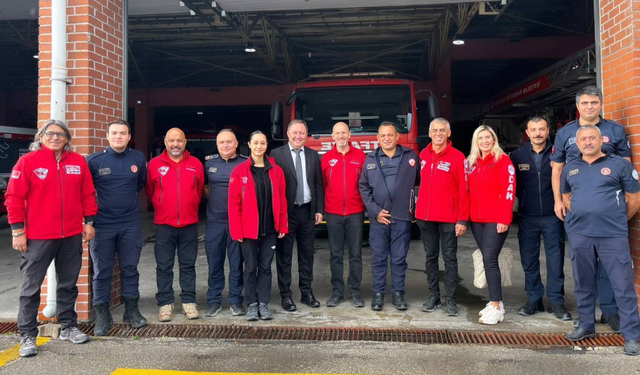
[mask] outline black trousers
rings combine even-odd
[[[269,303],[270,299],[272,280],[271,266],[274,256],[277,239],[277,233],[271,233],[263,236],[256,240],[245,238],[240,245],[244,261],[244,270],[243,277],[245,292],[245,301],[249,305],[255,302],[265,303]]]
[[[77,282],[82,262],[82,235],[78,235],[67,238],[44,240],[27,240],[28,251],[22,254],[20,269],[23,275],[23,284],[19,302],[18,325],[21,336],[29,336],[34,337],[38,336],[37,322],[38,310],[40,303],[41,286],[43,282],[50,264],[55,261],[57,277],[57,317],[63,329],[70,327],[77,326],[77,315],[75,311],[75,306],[78,293]]]
[[[498,258],[508,234],[508,230],[503,233],[497,233],[497,223],[479,223],[471,222],[471,227],[473,235],[483,256],[483,262],[489,291],[490,301],[502,301],[502,293],[501,276],[499,267]]]
[[[442,255],[445,265],[444,283],[445,285],[445,297],[455,299],[458,273],[457,252],[457,238],[455,232],[455,223],[447,223],[416,220],[421,233],[426,256],[426,267],[427,279],[431,296],[435,296],[440,297],[439,278],[439,262],[440,246],[442,249]]]
[[[283,238],[278,241],[276,253],[278,281],[280,292],[282,298],[290,298],[292,293],[290,288],[291,282],[293,249],[295,240],[297,243],[299,278],[299,287],[302,294],[310,293],[312,290],[314,255],[315,225],[315,221],[311,215],[310,204],[303,205],[294,207],[291,215],[289,218],[289,233]]]
[[[326,218],[330,250],[331,281],[334,295],[344,295],[344,250],[346,241],[349,253],[349,266],[348,287],[350,295],[359,294],[362,277],[362,234],[364,223],[364,213],[363,212],[345,216],[326,213]]]
[[[173,269],[177,250],[178,261],[179,265],[179,281],[182,293],[180,295],[182,303],[196,303],[196,278],[195,265],[197,257],[198,247],[197,223],[188,226],[178,228],[167,225],[157,225],[154,250],[155,257],[157,264],[156,271],[158,292],[156,295],[158,306],[161,306],[174,303],[175,299],[173,287],[174,274]]]

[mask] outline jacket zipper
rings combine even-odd
[[[178,168],[177,175],[178,195],[178,202],[177,221],[177,225],[180,225],[180,218],[181,198],[180,179],[180,168]]]
[[[61,222],[62,238],[65,238],[64,227],[64,204],[63,191],[63,187],[60,169],[60,164],[58,160],[57,163],[57,168],[59,180],[60,187],[61,205]]]
[[[429,175],[429,185],[427,186],[431,187],[431,181],[433,173],[434,167],[434,165],[436,160],[435,157],[432,161],[430,170]],[[428,219],[429,212],[430,206],[430,197],[428,197],[426,214],[425,221],[429,220]]]
[[[346,184],[346,159],[343,155],[343,197],[344,209],[343,216],[346,216],[347,212],[347,203]]]

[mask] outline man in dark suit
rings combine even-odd
[[[323,182],[321,171],[320,157],[316,151],[304,146],[307,138],[308,129],[306,124],[303,120],[295,119],[288,125],[287,132],[289,143],[273,150],[270,155],[283,170],[286,182],[286,193],[288,212],[289,234],[278,242],[276,252],[278,283],[282,300],[282,306],[285,311],[296,311],[296,306],[291,297],[292,293],[290,288],[291,280],[292,257],[294,241],[297,240],[299,277],[299,287],[302,295],[301,302],[311,307],[315,308],[320,306],[312,291],[315,227],[322,221],[324,209],[324,199]]]

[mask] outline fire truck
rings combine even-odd
[[[420,143],[426,140],[427,133],[426,129],[419,129],[418,122],[414,83],[410,80],[378,78],[308,82],[297,84],[293,92],[286,101],[286,105],[291,106],[291,119],[303,119],[308,125],[308,141],[304,144],[322,154],[334,147],[331,135],[334,124],[341,121],[348,125],[352,134],[351,140],[352,146],[368,152],[378,148],[377,129],[382,121],[392,121],[400,134],[399,143],[418,152]],[[278,124],[281,120],[282,106],[281,102],[275,102],[272,107],[272,135],[275,140],[282,139],[282,131]],[[429,117],[437,117],[437,102],[432,95],[429,105]]]

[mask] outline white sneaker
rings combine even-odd
[[[479,323],[487,325],[495,325],[500,322],[504,321],[504,313],[502,309],[498,309],[492,305],[491,305],[487,311],[483,315],[483,316],[479,318]]]
[[[480,311],[479,310],[479,315],[480,317],[488,311],[492,305],[491,306],[491,302],[490,302],[488,303],[487,303],[486,307]],[[506,314],[503,303],[504,302],[500,301],[500,310],[503,315]]]

